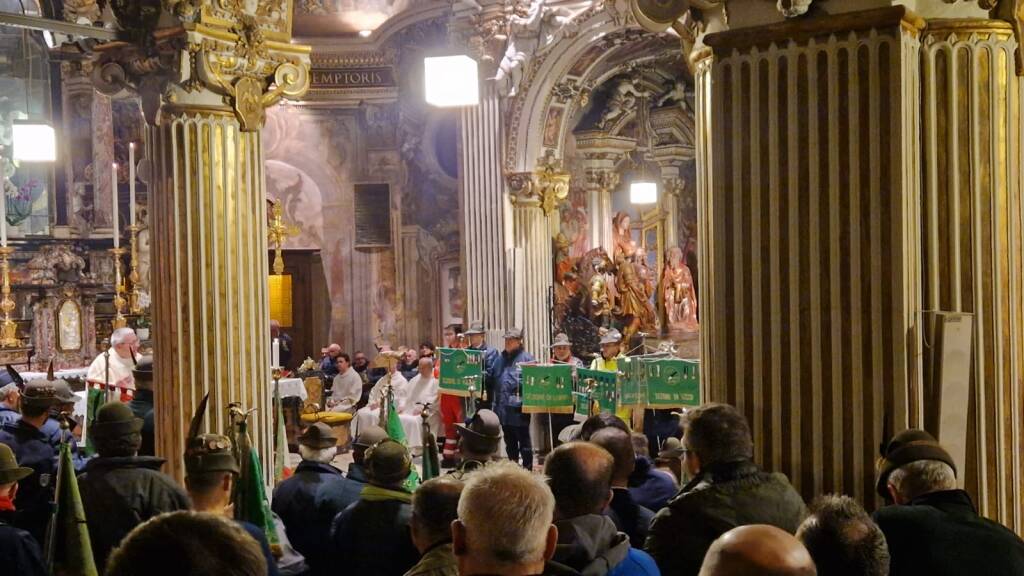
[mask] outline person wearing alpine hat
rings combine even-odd
[[[49,416],[49,409],[59,403],[57,388],[45,380],[37,379],[26,383],[21,396],[21,418],[0,427],[0,443],[10,447],[21,466],[31,469],[33,473],[21,479],[14,503],[17,509],[13,521],[14,525],[27,531],[40,543],[44,541],[51,514],[56,482],[58,451],[59,446],[54,446],[42,429]]]
[[[20,576],[45,576],[47,572],[43,561],[40,543],[26,531],[18,528],[13,525],[16,508],[14,502],[18,489],[18,482],[28,477],[34,472],[31,468],[20,466],[11,447],[0,443],[0,566],[3,566],[5,573],[16,574]]]
[[[466,475],[485,466],[490,462],[496,460],[502,437],[501,425],[497,415],[492,410],[482,409],[477,411],[468,424],[457,424],[459,439],[458,447],[462,460],[458,468],[451,470],[449,474],[459,479],[463,479]]]
[[[530,415],[522,412],[522,371],[521,364],[535,362],[534,357],[523,349],[523,330],[519,328],[509,328],[504,335],[504,349],[487,368],[488,375],[494,380],[494,400],[493,409],[501,422],[507,455],[511,461],[519,463],[528,470],[533,470],[533,451],[530,433]]]
[[[290,542],[305,557],[311,575],[330,574],[330,532],[332,520],[348,505],[343,496],[346,488],[349,483],[340,470],[331,465],[337,451],[337,438],[331,427],[323,423],[316,423],[306,429],[297,439],[302,460],[291,477],[281,482],[274,491],[272,510],[283,520]]]
[[[539,413],[533,415],[534,423],[540,433],[538,451],[539,463],[543,464],[548,453],[563,442],[558,439],[563,430],[574,423],[574,414],[555,414]],[[566,333],[557,333],[550,347],[551,351],[551,364],[568,364],[573,366],[573,370],[584,367],[584,362],[572,354],[573,343]]]
[[[907,574],[952,575],[956,574],[1015,575],[1024,574],[1024,541],[1003,525],[979,516],[968,493],[957,487],[957,470],[953,458],[927,431],[911,429],[899,433],[885,446],[878,467],[876,491],[894,505],[886,506],[875,512],[874,519],[884,534],[890,553],[890,575],[899,576]]]
[[[190,509],[189,498],[172,478],[159,471],[166,460],[151,456],[139,456],[138,451],[142,441],[143,420],[134,416],[128,405],[119,401],[113,401],[101,406],[88,429],[99,456],[88,461],[84,472],[79,478],[79,489],[88,524],[90,537],[97,568],[102,571],[111,552],[135,527],[151,518],[164,513]]]

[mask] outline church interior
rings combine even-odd
[[[51,368],[83,389],[87,366],[117,344],[110,339],[119,327],[135,328],[142,354],[153,356],[155,454],[168,460],[163,470],[180,481],[192,415],[208,395],[205,427],[217,432],[233,425],[229,402],[251,411],[249,430],[269,481],[281,442],[275,421],[288,418],[288,441],[294,444],[305,404],[276,403],[274,378],[315,369],[333,342],[351,356],[438,345],[480,323],[487,343],[500,352],[509,329],[519,329],[523,349],[547,363],[557,335],[567,335],[574,355],[589,365],[610,332],[619,331],[626,355],[669,354],[699,368],[699,399],[735,405],[751,425],[755,463],[785,476],[805,499],[831,492],[851,495],[870,512],[883,504],[875,489],[878,458],[890,436],[908,428],[925,428],[953,454],[959,483],[983,515],[1024,535],[1024,49],[1024,0],[83,0],[0,0],[0,155],[4,200],[0,205],[0,361],[28,377]],[[281,362],[280,334],[289,335]]]

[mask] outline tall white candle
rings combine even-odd
[[[272,345],[272,368],[276,368],[280,367],[280,343],[278,338],[274,338]]]
[[[129,143],[129,180],[130,202],[130,226],[136,226],[136,174],[135,149],[134,142]]]
[[[119,217],[118,210],[117,173],[117,164],[116,162],[112,164],[111,180],[112,184],[112,232],[114,248],[119,248],[119,240],[118,221]]]
[[[7,248],[8,242],[7,236],[6,201],[6,194],[3,194],[2,199],[0,199],[0,245]]]

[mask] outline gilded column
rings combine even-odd
[[[1020,532],[1024,529],[1024,464],[1020,455],[1024,452],[1024,278],[1024,204],[1022,198],[1022,81],[1014,72],[1014,55],[1018,45],[1010,23],[993,20],[930,20],[922,39],[923,133],[922,253],[924,309],[973,313],[975,324],[968,430],[966,485],[983,513]]]
[[[157,19],[144,14],[115,12],[121,28],[153,41],[140,46],[118,43],[98,47],[97,84],[112,91],[126,85],[139,91],[149,124],[147,139],[154,192],[151,196],[153,257],[153,298],[158,454],[168,459],[169,472],[181,477],[185,436],[193,411],[205,394],[211,395],[206,425],[209,431],[229,430],[228,403],[238,402],[251,411],[250,430],[268,472],[272,464],[267,247],[267,218],[261,133],[265,108],[283,97],[298,97],[308,88],[308,48],[291,44],[291,3],[284,0],[262,0],[251,3],[203,2],[164,3],[167,12],[157,15],[166,27],[156,28]]]
[[[920,379],[917,343],[920,269],[918,153],[918,33],[923,23],[900,6],[727,31],[704,38],[711,51],[698,63],[697,92],[700,235],[704,375],[709,399],[737,405],[750,419],[755,439],[755,458],[767,468],[785,473],[806,496],[832,491],[848,493],[873,508],[874,459],[886,433],[907,427],[909,395]]]

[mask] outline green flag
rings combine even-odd
[[[56,491],[56,511],[51,520],[51,525],[48,533],[47,554],[52,566],[51,572],[56,576],[98,576],[93,554],[83,506],[72,460],[70,443],[65,441],[61,443]],[[65,429],[64,434],[69,434]]]
[[[288,450],[287,435],[284,418],[284,414],[280,395],[279,382],[275,380],[274,395],[275,412],[276,416],[274,460],[274,481],[275,485],[281,482],[291,474],[291,470],[287,466]]]
[[[573,366],[566,364],[522,364],[522,384],[523,394],[522,413],[558,413],[571,414],[573,410],[573,398],[572,394]]]
[[[402,426],[400,417],[396,410],[392,391],[389,389],[386,397],[386,404],[382,409],[386,408],[387,412],[385,430],[390,438],[399,442],[408,447],[408,442]],[[411,492],[420,484],[420,478],[415,465],[412,465],[409,476],[403,485]]]
[[[247,430],[247,417],[236,404],[232,404],[232,419],[235,424],[235,437],[236,454],[240,467],[240,474],[234,492],[233,499],[236,519],[251,523],[263,530],[271,547],[279,547],[279,541],[264,486],[261,462],[258,454],[252,446]]]
[[[440,467],[438,449],[434,435],[430,432],[428,427],[424,425],[424,441],[422,461],[422,480],[427,481],[440,475]]]
[[[89,430],[89,426],[95,417],[96,413],[102,405],[106,403],[106,392],[88,385],[87,389],[86,410],[86,416],[83,429],[84,445],[84,456],[90,456],[96,453]]]

